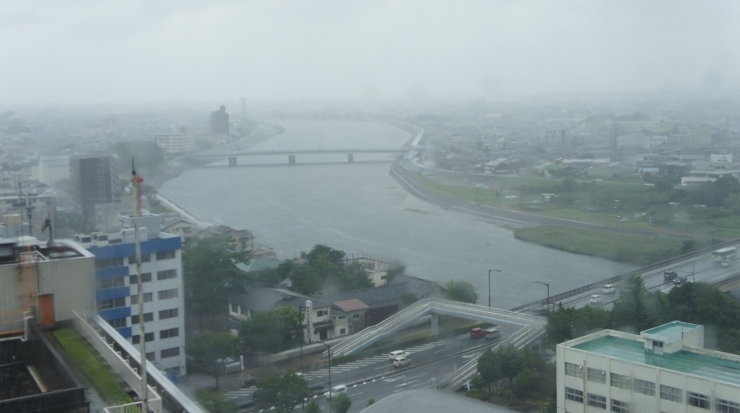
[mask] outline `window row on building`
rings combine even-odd
[[[686,394],[687,404],[696,407],[707,410],[711,410],[711,397],[703,394],[687,391]],[[683,390],[669,386],[660,385],[660,395],[661,399],[677,403],[683,403]],[[740,413],[740,403],[717,398],[715,405],[715,411],[721,413]],[[639,393],[651,396],[655,395],[655,383],[635,379],[635,391]],[[605,396],[592,393],[587,393],[587,405],[607,410],[607,400]],[[565,392],[566,399],[580,403],[584,403],[584,392],[580,390],[566,387]],[[618,413],[629,413],[629,404],[612,398],[610,411]]]
[[[159,320],[163,320],[171,318],[175,318],[179,316],[179,311],[178,307],[173,309],[163,310],[159,311]],[[108,320],[108,322],[112,327],[116,328],[127,327],[127,316],[122,318]],[[151,312],[147,313],[144,313],[144,319],[145,323],[154,321],[154,314]],[[133,325],[138,324],[140,319],[138,314],[131,316],[131,324]]]
[[[120,267],[124,266],[124,258],[120,257],[118,258],[105,259],[96,261],[96,270],[114,267]],[[176,250],[170,250],[168,251],[162,251],[155,254],[157,261],[172,259],[176,258]],[[151,254],[142,254],[141,259],[141,263],[151,262]],[[128,265],[136,265],[136,256],[132,256],[127,258]]]

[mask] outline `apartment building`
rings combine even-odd
[[[144,309],[145,334],[147,358],[165,368],[173,370],[180,374],[186,375],[184,315],[184,297],[181,253],[182,243],[180,236],[160,232],[159,215],[147,214],[140,218],[140,236]],[[139,323],[142,318],[139,313],[133,216],[122,217],[122,229],[119,233],[79,235],[75,238],[95,256],[97,288],[96,293],[98,314],[134,346],[140,343]]]
[[[701,412],[740,413],[740,356],[704,349],[704,326],[675,321],[642,332],[638,335],[609,330],[605,330],[557,345],[557,412],[654,412],[658,413]]]

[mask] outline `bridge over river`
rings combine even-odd
[[[284,150],[256,151],[234,151],[226,153],[210,153],[194,154],[183,158],[185,159],[208,160],[228,159],[228,166],[233,167],[238,166],[238,157],[287,155],[287,165],[293,165],[297,164],[297,155],[316,155],[347,154],[347,163],[355,163],[354,154],[393,154],[400,155],[406,153],[408,149],[400,148],[381,148],[373,149],[369,148],[365,149],[357,148],[352,149],[306,149]]]

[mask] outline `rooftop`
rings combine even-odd
[[[674,337],[688,331],[699,327],[698,325],[679,321],[674,321],[669,323],[643,331],[643,335],[644,334],[659,336],[667,338]]]
[[[731,359],[736,358],[727,353],[727,358],[721,357],[722,353],[706,351],[706,354],[692,351],[682,350],[671,354],[655,355],[645,351],[643,340],[632,340],[612,335],[604,335],[597,338],[574,345],[573,348],[613,358],[680,372],[735,385],[740,385],[740,361]]]

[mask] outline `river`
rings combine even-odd
[[[492,306],[507,309],[546,297],[546,288],[534,281],[549,282],[551,295],[628,271],[635,266],[550,249],[516,240],[511,230],[491,220],[443,209],[409,195],[389,175],[390,163],[373,163],[300,165],[326,159],[323,155],[297,155],[298,165],[193,169],[165,183],[159,190],[162,194],[203,221],[252,230],[259,242],[273,247],[280,258],[292,258],[320,243],[347,252],[364,252],[398,259],[405,264],[407,274],[442,283],[452,279],[468,279],[478,290],[480,303],[488,302],[488,269],[502,269],[491,275]],[[399,147],[411,138],[410,133],[385,124],[343,121],[280,121],[279,125],[286,129],[283,133],[250,148],[258,152],[283,149],[384,148]],[[287,155],[271,156],[239,158],[240,163],[287,163]],[[355,160],[387,159],[388,155],[355,154]],[[337,160],[346,160],[346,155],[337,155]]]

